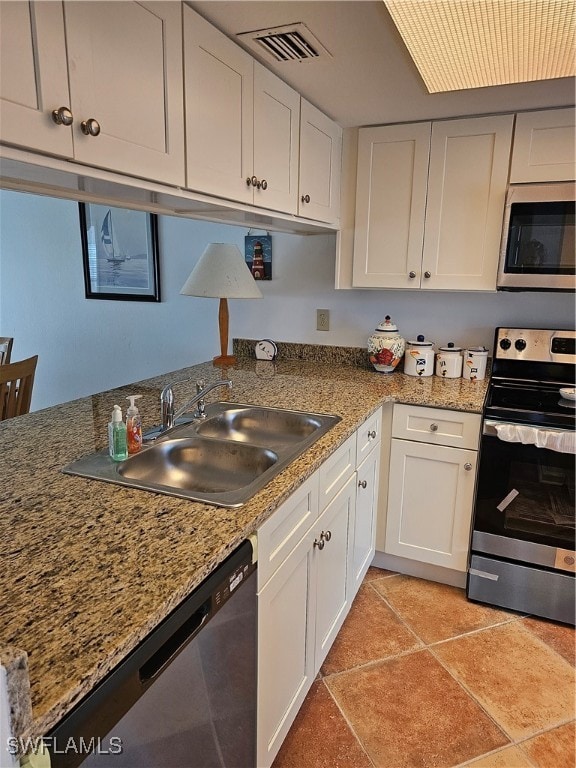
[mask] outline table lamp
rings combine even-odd
[[[236,358],[228,353],[228,335],[229,325],[228,298],[262,298],[262,294],[255,281],[237,245],[222,243],[211,243],[207,247],[190,274],[180,292],[184,295],[203,297],[219,298],[219,330],[221,354],[213,359],[214,366],[230,366],[235,364]]]

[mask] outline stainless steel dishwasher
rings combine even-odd
[[[209,768],[254,768],[256,749],[256,569],[251,542],[245,541],[45,738],[53,768]]]

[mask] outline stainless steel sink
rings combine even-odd
[[[158,436],[138,453],[121,462],[113,462],[105,451],[82,458],[62,469],[66,473],[101,480],[134,488],[187,498],[227,507],[238,507],[244,503],[339,421],[340,417],[336,416],[257,406],[226,403],[217,403],[206,406],[206,418],[191,421],[184,416],[182,424]]]

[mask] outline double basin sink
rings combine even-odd
[[[141,451],[120,462],[114,462],[104,451],[83,458],[62,469],[66,473],[101,480],[125,486],[204,502],[225,507],[239,507],[337,423],[341,420],[338,416],[223,402],[206,405],[205,418],[185,421],[145,445]]]

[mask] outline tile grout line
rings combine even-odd
[[[328,684],[325,682],[326,678],[322,678],[321,682],[327,691],[341,715],[348,729],[358,744],[363,753],[365,754],[371,764],[374,768],[378,768],[371,756],[368,752],[362,741],[356,732],[345,713],[341,707],[338,701],[333,694]]]

